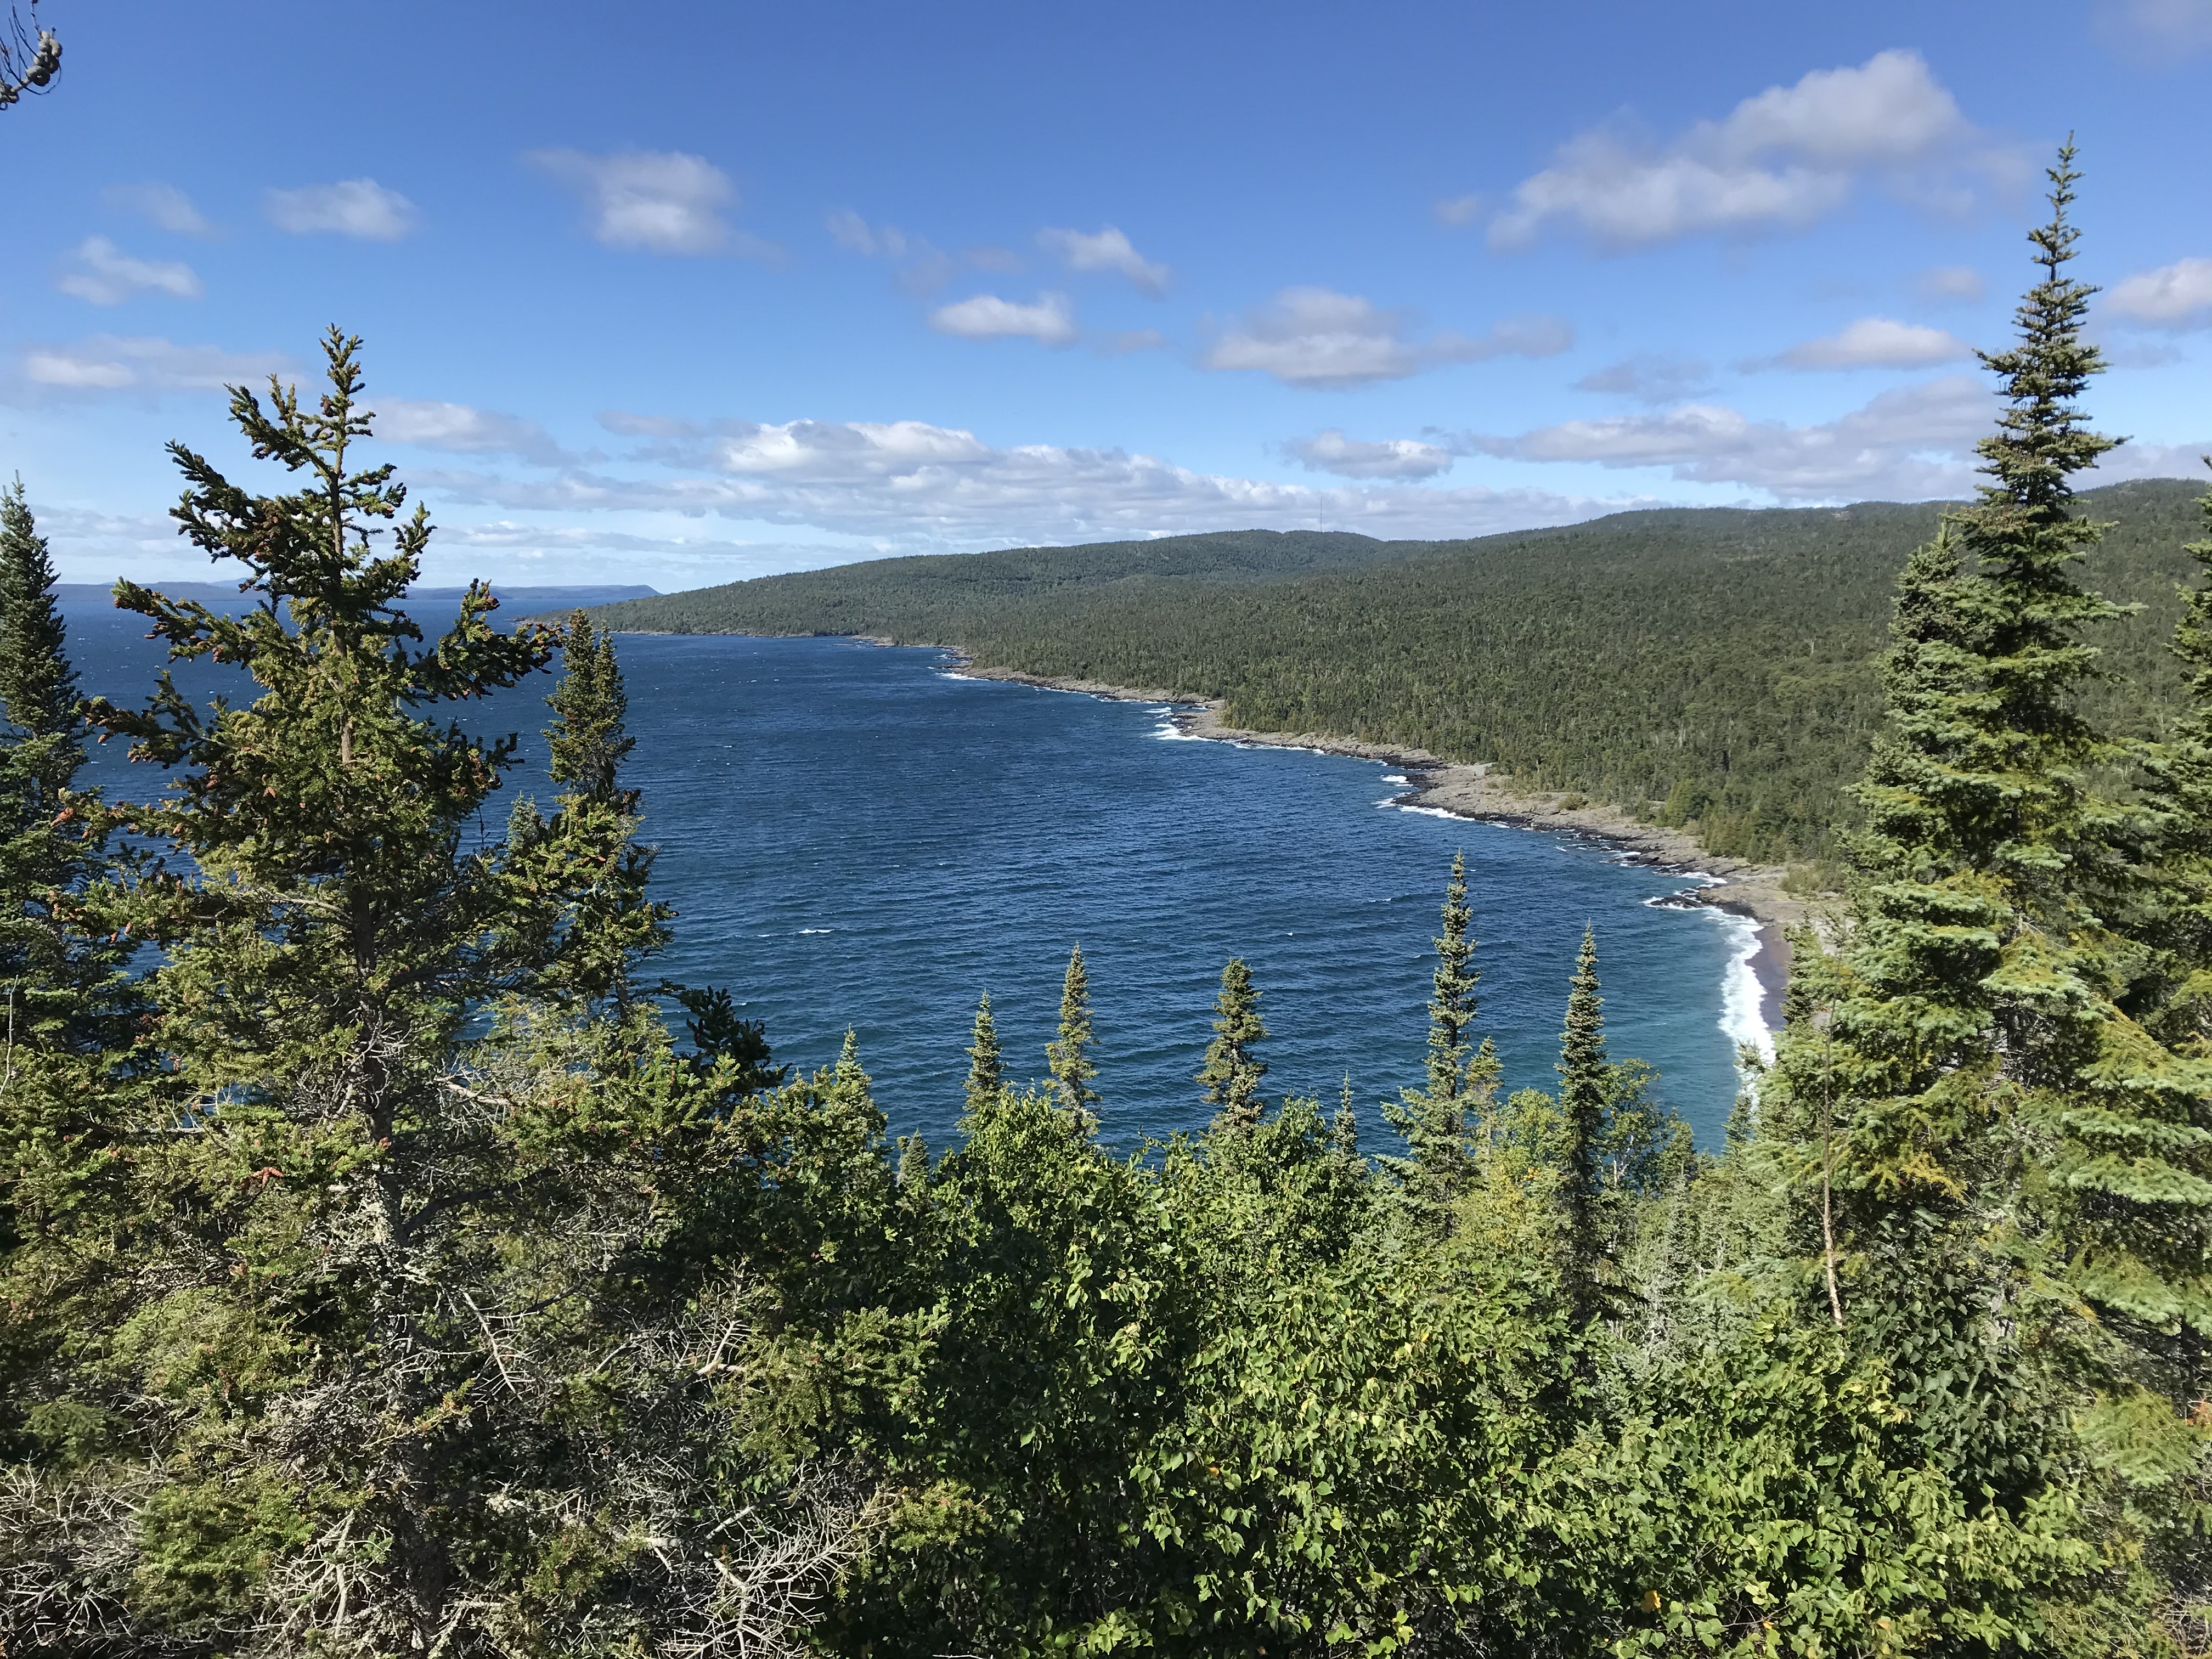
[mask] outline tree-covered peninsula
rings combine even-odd
[[[1227,724],[1250,731],[1325,734],[1494,765],[1535,788],[1579,792],[1652,822],[1691,828],[1712,852],[1755,860],[1830,856],[1881,713],[1880,665],[1893,575],[1910,549],[1933,534],[1945,506],[1863,503],[1844,509],[1643,509],[1571,526],[1453,542],[1391,543],[1340,533],[1250,532],[1082,547],[888,559],[596,607],[605,627],[640,631],[855,635],[958,647],[982,664],[1025,673],[1222,699]],[[2197,486],[2148,479],[2085,492],[2082,510],[2110,526],[2100,555],[2103,586],[2144,610],[2112,628],[2102,647],[2114,674],[2082,691],[2098,720],[2118,732],[2150,736],[2179,700],[2180,677],[2168,653]]]
[[[45,545],[20,491],[0,503],[0,1650],[12,1656],[2203,1656],[2212,1628],[2212,496],[2185,530],[2161,490],[2079,500],[2069,484],[2106,447],[2081,404],[2100,360],[2083,337],[2064,151],[2013,347],[1988,359],[2003,403],[1972,503],[1871,513],[1899,540],[1883,623],[1821,612],[1875,574],[1810,516],[1790,558],[1747,556],[1731,580],[1702,531],[1669,542],[1700,626],[1766,641],[1759,672],[1828,679],[1825,788],[1857,763],[1843,903],[1798,943],[1785,1031],[1715,1148],[1698,1149],[1606,1039],[1605,939],[1589,936],[1560,1000],[1557,1088],[1504,1091],[1462,867],[1444,872],[1431,1003],[1404,1020],[1426,1067],[1368,1146],[1352,1105],[1268,1095],[1267,986],[1231,959],[1188,1090],[1217,1112],[1204,1133],[1115,1151],[1079,952],[1046,1053],[1004,1053],[987,999],[944,1050],[968,1097],[955,1146],[890,1139],[860,1051],[794,1078],[723,988],[672,984],[654,965],[680,919],[654,900],[616,647],[588,618],[507,632],[481,587],[434,641],[404,609],[433,529],[389,469],[353,459],[368,428],[356,341],[331,333],[323,395],[234,393],[245,446],[298,481],[263,496],[180,446],[183,532],[234,569],[254,604],[236,614],[123,583],[116,594],[182,658],[235,670],[239,695],[203,708],[162,679],[136,708],[80,696]],[[1618,632],[1532,637],[1520,664],[1585,662],[1546,708],[1608,708],[1692,659],[1630,624],[1639,577],[1583,584]],[[471,733],[455,711],[554,662],[552,799],[493,811],[517,745]],[[2111,578],[2181,568],[2160,673],[2174,713],[2155,730],[2108,670],[2152,659]],[[155,803],[108,802],[78,782],[92,738],[121,739],[173,785]],[[1576,590],[1529,552],[1522,598],[1437,622],[1439,630],[1528,626]],[[1206,586],[1279,617],[1351,576]],[[1388,564],[1358,579],[1474,592],[1455,553]],[[1750,670],[1712,720],[1788,720]],[[1172,576],[1079,601],[1160,617]],[[1445,678],[1417,706],[1447,722],[1474,690]],[[1620,764],[1666,746],[1636,727]]]

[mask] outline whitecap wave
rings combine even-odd
[[[808,928],[798,930],[799,936],[804,936],[831,933],[837,930],[829,927]]]
[[[1206,741],[1199,733],[1185,730],[1170,720],[1164,720],[1151,733],[1157,739],[1170,741]]]
[[[1764,1020],[1765,989],[1752,965],[1762,947],[1761,926],[1756,920],[1715,908],[1710,912],[1729,934],[1734,949],[1723,975],[1719,1027],[1735,1045],[1752,1047],[1770,1063],[1775,1054],[1774,1036]]]
[[[1384,774],[1381,781],[1388,784],[1405,785],[1409,783],[1409,778],[1403,774],[1395,773]]]
[[[1395,800],[1382,804],[1407,812],[1449,819],[1457,819],[1459,815],[1443,808],[1401,803]]]

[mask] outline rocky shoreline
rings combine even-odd
[[[1452,763],[1420,749],[1369,744],[1328,734],[1254,732],[1225,724],[1219,700],[1194,700],[1185,694],[981,666],[957,651],[951,653],[963,675],[1102,697],[1169,705],[1176,725],[1194,737],[1226,742],[1309,750],[1382,762],[1402,769],[1409,784],[1399,804],[1540,832],[1572,834],[1609,843],[1628,857],[1664,871],[1711,878],[1712,884],[1684,892],[1682,903],[1709,906],[1757,921],[1760,946],[1751,964],[1762,988],[1762,1018],[1771,1030],[1781,1029],[1780,999],[1788,977],[1790,954],[1787,930],[1808,920],[1814,908],[1806,899],[1784,890],[1785,869],[1711,854],[1684,831],[1640,823],[1617,809],[1565,792],[1531,792],[1481,764]]]

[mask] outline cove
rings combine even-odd
[[[1695,884],[1682,875],[1623,861],[1607,844],[1397,808],[1389,769],[1370,760],[1183,738],[1162,708],[958,676],[945,653],[833,640],[623,635],[617,645],[629,696],[630,781],[643,789],[644,838],[659,848],[653,890],[679,912],[661,971],[684,982],[726,985],[788,1064],[827,1064],[850,1027],[895,1132],[920,1131],[939,1150],[953,1139],[975,997],[990,991],[1012,1078],[1042,1076],[1068,948],[1079,941],[1091,967],[1105,1138],[1122,1146],[1201,1126],[1208,1115],[1196,1085],[1222,963],[1244,956],[1262,993],[1268,1092],[1336,1096],[1349,1074],[1369,1151],[1391,1150],[1379,1103],[1421,1078],[1435,917],[1454,850],[1465,851],[1483,978],[1480,1030],[1497,1041],[1510,1086],[1549,1085],[1568,976],[1584,921],[1598,932],[1611,1051],[1659,1067],[1661,1096],[1717,1146],[1737,1087],[1733,1045],[1758,1029],[1750,923],[1717,911],[1655,903]],[[143,702],[163,657],[139,620],[90,599],[65,606],[72,649],[88,691]],[[522,732],[526,759],[508,788],[545,797],[540,738],[550,675],[461,714],[477,730]],[[153,795],[163,775],[106,746],[88,776],[118,794]],[[253,695],[235,672],[185,664],[176,677],[190,696]],[[432,632],[451,608],[422,604],[418,619]]]

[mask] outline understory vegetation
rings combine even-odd
[[[2175,715],[2153,738],[2125,719],[2092,646],[2135,626],[2085,583],[2111,546],[2067,485],[2106,447],[2077,407],[2089,375],[2063,151],[2014,348],[1988,360],[2005,397],[1980,499],[1917,524],[1863,713],[1848,907],[1798,943],[1785,1031],[1717,1148],[1699,1151],[1605,1040],[1602,939],[1587,938],[1563,1002],[1557,1087],[1505,1093],[1479,1005],[1481,958],[1457,865],[1443,890],[1423,1084],[1389,1107],[1388,1150],[1364,1146],[1352,1107],[1267,1094],[1265,988],[1230,961],[1193,1095],[1216,1111],[1205,1133],[1116,1153],[1079,951],[1036,1082],[977,1008],[957,1144],[890,1139],[860,1053],[794,1078],[722,988],[672,985],[652,965],[678,919],[653,901],[614,644],[589,621],[506,633],[481,586],[434,641],[401,609],[432,530],[390,472],[349,460],[368,426],[355,341],[332,332],[320,402],[234,393],[246,443],[299,478],[295,494],[252,496],[182,447],[184,533],[238,566],[255,605],[235,616],[123,583],[116,593],[183,658],[234,666],[249,695],[202,708],[163,682],[139,708],[82,698],[70,673],[47,554],[19,489],[0,502],[0,1650],[9,1655],[2198,1655],[2212,1637],[2212,536],[2140,558],[2195,573],[2168,611]],[[496,836],[482,828],[516,745],[471,735],[454,711],[555,661],[550,803],[517,800]],[[1711,628],[1654,667],[1623,635],[1565,691],[1595,705],[1718,656]],[[170,773],[160,802],[112,803],[75,784],[94,734]],[[1852,686],[1873,644],[1855,620],[1815,636],[1802,673]],[[1467,591],[1449,559],[1391,566],[1405,592]],[[1740,618],[1754,561],[1699,602]],[[1400,665],[1443,723],[1465,695]]]

